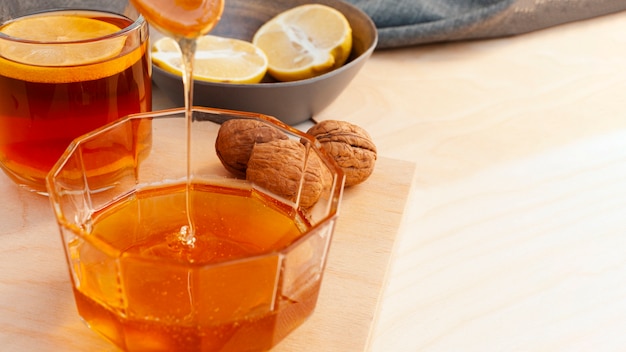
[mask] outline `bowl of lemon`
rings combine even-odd
[[[194,67],[194,105],[266,114],[277,118],[288,124],[293,125],[309,120],[335,101],[356,75],[375,49],[378,38],[376,27],[370,18],[358,8],[342,0],[275,0],[271,1],[253,0],[227,0],[220,22],[210,34],[198,39]],[[153,82],[176,104],[183,107],[182,59],[176,43],[172,38],[154,36],[152,44]]]

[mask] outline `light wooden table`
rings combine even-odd
[[[319,118],[344,118],[361,125],[371,132],[383,155],[416,162],[416,174],[372,343],[372,351],[622,351],[626,349],[626,12],[505,39],[428,46],[376,53],[340,100]]]
[[[626,338],[626,12],[515,37],[492,40],[442,44],[376,52],[345,92],[316,119],[344,119],[360,125],[371,132],[382,157],[415,163],[415,175],[392,260],[370,344],[370,351],[623,351]],[[78,350],[69,340],[59,341],[59,330],[83,336],[86,330],[72,318],[51,329],[45,318],[20,321],[20,308],[60,316],[72,308],[72,300],[58,300],[59,292],[67,289],[67,274],[62,268],[50,274],[46,261],[35,267],[18,264],[42,251],[61,251],[60,242],[38,242],[36,231],[48,237],[55,224],[35,220],[51,216],[47,204],[35,200],[33,195],[15,190],[4,175],[0,175],[0,270],[3,274],[0,283],[0,351],[19,345],[20,338],[41,339],[40,350],[56,350],[45,347],[66,344],[68,350]],[[38,290],[15,289],[22,271],[29,270],[31,279],[18,282]],[[23,237],[19,230],[32,223],[41,223]],[[48,282],[49,292],[41,295],[40,282]],[[168,103],[158,98],[155,108]],[[330,345],[325,351],[339,350]]]

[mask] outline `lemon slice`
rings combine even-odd
[[[107,22],[90,18],[71,15],[48,15],[23,18],[10,23],[0,28],[0,32],[15,38],[39,43],[16,42],[10,43],[3,43],[0,47],[3,57],[23,64],[45,66],[72,66],[83,65],[106,60],[119,55],[123,48],[125,41],[125,37],[118,37],[89,42],[87,40],[103,37],[117,32],[121,28]]]
[[[282,81],[291,81],[310,78],[333,70],[344,64],[348,59],[352,46],[352,30],[349,23],[343,14],[337,10],[328,6],[319,4],[308,4],[292,8],[277,15],[258,29],[253,38],[252,43],[261,48],[266,54],[269,60],[268,72],[275,78]]]
[[[205,81],[243,84],[260,82],[266,73],[268,65],[268,59],[262,50],[248,42],[236,39],[209,35],[198,38],[194,66],[194,78]],[[155,42],[153,46],[152,59],[154,64],[167,71],[182,76],[182,58],[177,43],[169,37],[164,37]]]

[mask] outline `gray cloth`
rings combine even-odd
[[[561,24],[608,14],[626,10],[626,0],[346,0],[361,9],[371,17],[379,31],[379,39],[378,48],[391,48],[437,42],[489,38],[520,34]]]

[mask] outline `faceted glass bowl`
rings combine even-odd
[[[182,109],[131,115],[75,140],[49,174],[47,180],[51,202],[59,225],[79,314],[91,328],[124,350],[266,350],[274,346],[310,316],[315,307],[343,190],[343,175],[332,159],[325,154],[315,139],[265,115],[206,108],[194,108],[189,153],[187,153],[187,126]],[[316,204],[305,209],[300,206],[298,197],[287,199],[226,171],[215,152],[215,140],[222,123],[231,119],[252,119],[277,128],[306,147],[305,165],[314,154],[318,156],[331,181],[324,189]],[[247,236],[266,236],[265,244],[232,258],[225,257],[233,241],[222,238],[221,232],[211,236],[212,251],[203,251],[203,236],[207,228],[200,225],[202,221],[225,222],[221,228],[224,234],[243,223],[251,223],[250,228],[259,230]],[[185,223],[186,209],[190,209],[189,215],[198,221],[196,242],[181,242],[166,240],[159,246],[141,249],[153,232],[168,227],[170,222]],[[274,223],[257,227],[259,210],[278,209],[303,233],[274,248],[272,243],[280,242],[282,228]],[[189,182],[196,186],[227,190],[215,198],[183,197],[187,178],[187,158],[189,154]],[[271,200],[260,207],[238,207],[235,212],[226,199],[234,194]],[[169,202],[152,202],[146,194],[164,196]],[[176,189],[177,198],[168,199],[166,191]],[[308,187],[302,175],[300,191]]]

